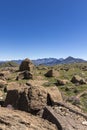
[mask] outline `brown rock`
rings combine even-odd
[[[8,86],[8,91],[7,96],[5,102],[5,106],[8,106],[9,104],[12,105],[13,108],[25,111],[30,112],[34,114],[35,114],[42,109],[47,105],[52,105],[57,102],[60,101],[62,101],[62,97],[60,92],[59,91],[56,87],[46,88],[45,88],[42,86],[30,86],[32,85],[28,83],[26,84],[20,84],[13,82],[14,83],[9,83]]]
[[[16,80],[29,79],[33,79],[33,74],[26,70],[27,71],[24,71],[20,73],[19,74],[16,79]]]
[[[30,89],[29,93],[30,101],[29,106],[31,111],[34,112],[32,111],[36,112],[35,111],[37,112],[41,109],[45,107],[47,103],[47,93],[44,87],[40,86],[42,87],[38,86],[37,87],[35,86],[30,86],[29,91]]]
[[[87,125],[86,120],[82,115],[76,114],[79,112],[75,113],[77,111],[73,111],[67,110],[69,109],[62,106],[57,106],[49,107],[51,106],[46,106],[43,111],[42,114],[42,116],[41,117],[48,120],[49,121],[55,124],[56,124],[57,128],[60,130],[86,130],[87,128],[87,126],[85,125],[86,123]]]
[[[27,70],[32,72],[34,68],[34,66],[32,62],[31,63],[31,59],[30,61],[27,57],[25,60],[23,60],[19,68],[20,71],[24,71]]]
[[[3,80],[7,80],[10,76],[11,72],[10,74],[10,71],[1,71],[0,74],[0,79]]]
[[[69,81],[65,79],[61,80],[63,79],[57,79],[57,83],[55,84],[60,85],[67,85],[65,84],[69,83]]]
[[[19,109],[24,111],[35,112],[35,113],[37,112],[45,106],[47,102],[47,94],[44,87],[38,87],[40,86],[35,87],[37,86],[32,86],[28,84],[29,85],[14,83],[10,83],[8,86],[8,91],[7,96],[5,102],[5,106],[9,105],[9,104],[13,106],[15,109]]]
[[[53,104],[58,102],[62,102],[63,100],[61,93],[57,87],[55,86],[53,87],[48,88],[50,87],[45,88],[47,89],[48,97],[47,98],[48,100],[47,101],[48,105],[53,105]]]
[[[22,92],[25,96],[25,90],[26,86],[24,85],[19,84],[15,82],[12,82],[8,84],[7,89],[7,91],[8,89],[7,94],[4,105],[5,106],[7,107],[8,105],[12,105],[13,108],[18,109],[19,109],[19,105],[17,104],[19,104],[19,100],[21,96],[21,94]],[[21,108],[26,111],[28,111],[26,109],[26,102],[24,102],[26,99],[24,96],[23,103],[24,106],[25,104],[25,107]],[[28,109],[28,108],[27,107],[27,109]]]
[[[40,130],[58,130],[55,125],[48,121],[32,115],[28,113],[19,111],[15,110],[17,111],[12,110],[9,108],[0,108],[0,130],[18,130],[16,129],[23,130],[37,130],[35,129]]]
[[[47,77],[58,77],[59,76],[59,72],[54,70],[55,69],[52,69],[48,71],[45,75]]]
[[[85,79],[82,78],[78,75],[76,75],[72,77],[71,82],[73,83],[86,84],[86,83]]]
[[[42,115],[43,118],[48,120],[53,123],[56,124],[56,125],[59,130],[64,130],[62,129],[67,130],[74,130],[73,127],[71,127],[69,123],[68,124],[64,116],[60,116],[62,115],[56,113],[51,107],[46,107],[45,109],[44,107],[43,117]],[[67,129],[66,127],[67,125]],[[49,115],[49,116],[48,117],[48,115]]]

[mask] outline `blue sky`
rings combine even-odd
[[[17,59],[23,59],[27,57],[31,58],[29,59],[34,59],[48,57],[53,57],[58,58],[62,57],[64,58],[68,56],[79,57],[87,60],[87,0],[0,0],[0,60]]]

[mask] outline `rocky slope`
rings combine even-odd
[[[59,79],[59,78],[63,73],[59,72],[59,69],[59,68],[56,68],[55,71],[46,67],[42,68],[43,67],[37,68],[35,67],[30,60],[26,59],[25,59],[20,66],[21,66],[21,69],[15,68],[8,68],[0,69],[0,105],[3,107],[0,107],[0,130],[18,130],[16,129],[23,130],[86,130],[87,128],[87,114],[83,113],[81,109],[74,105],[71,105],[68,101],[67,103],[65,99],[64,94],[60,92],[59,87],[61,86],[63,90],[66,85],[72,85],[73,83],[74,88],[78,86],[74,86],[75,84],[80,86],[81,88],[82,82],[83,81],[85,81],[85,85],[87,85],[87,84],[86,80],[81,77],[75,76],[74,77],[74,81],[76,81],[72,83],[70,79],[66,80],[67,79]],[[69,69],[65,67],[66,68],[60,68],[60,70],[64,71],[64,73],[68,73]],[[80,93],[75,97],[76,99],[80,97],[85,93]],[[68,87],[65,92],[71,92]],[[33,78],[32,78],[27,74],[31,73]],[[25,77],[25,74],[26,70],[27,72]],[[21,73],[22,77],[21,79],[20,75]],[[20,78],[17,79],[18,75]],[[52,83],[53,84],[48,84],[48,83]],[[49,74],[49,76],[47,75],[45,74]]]
[[[11,110],[11,108],[0,108],[0,130],[18,130],[16,129],[21,130],[57,130],[56,126],[50,122],[40,118],[36,116],[31,115],[31,114],[15,110]]]

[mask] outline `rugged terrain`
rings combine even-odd
[[[53,66],[47,66],[43,65],[35,66],[29,59],[25,59],[21,64],[19,67],[18,65],[11,62],[0,66],[0,106],[1,104],[0,111],[0,129],[3,130],[18,130],[16,129],[23,130],[86,130],[87,128],[87,63],[62,64]]]

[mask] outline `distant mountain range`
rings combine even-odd
[[[31,61],[36,65],[47,65],[52,66],[50,65],[64,64],[77,63],[87,62],[87,61],[79,58],[75,58],[70,56],[64,59],[65,58],[56,59],[58,58],[46,58],[34,60]],[[13,60],[10,62],[14,62],[18,64],[19,64],[23,61],[21,60]],[[2,64],[8,61],[0,61],[0,64]]]
[[[87,62],[87,61],[79,58],[75,58],[70,56],[64,59],[62,58],[59,59],[53,58],[47,58],[34,60],[32,62],[37,65],[43,64],[44,65],[50,65],[63,64],[76,63]]]

